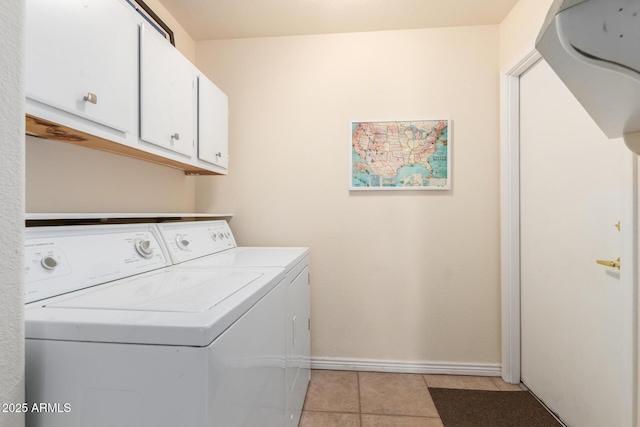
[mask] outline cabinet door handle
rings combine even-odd
[[[221,152],[217,152],[215,155],[215,157],[221,157],[222,156]]]
[[[97,104],[97,95],[94,94],[89,92],[89,93],[83,97],[84,102],[85,101],[93,104]]]
[[[179,133],[174,133],[176,134],[171,135],[171,138],[177,140],[181,139],[180,138]]]

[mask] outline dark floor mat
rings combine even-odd
[[[436,388],[428,388],[445,427],[558,427],[562,425],[527,391],[484,391]]]

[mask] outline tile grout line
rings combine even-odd
[[[357,375],[357,381],[358,397],[358,401],[359,407],[358,409],[359,413],[360,427],[362,427],[363,422],[362,419],[362,406],[360,388],[360,373],[358,370]]]
[[[308,410],[308,409],[303,412],[325,413],[332,413],[341,414],[358,415],[361,413],[359,412],[354,412],[338,410],[322,410],[316,409]]]
[[[429,398],[433,404],[433,406],[435,409],[438,416],[437,418],[442,422],[442,418],[441,417],[437,406],[430,393],[428,383],[425,375],[421,374],[420,376],[421,376],[426,387]]]
[[[439,421],[440,417],[438,416],[428,416],[416,415],[412,415],[397,413],[379,413],[373,412],[369,413],[363,413],[360,415],[369,415],[386,417],[405,418],[430,419],[438,419]]]
[[[312,410],[305,410],[305,412],[324,413],[342,414],[353,415],[367,415],[384,416],[403,417],[416,418],[435,419],[440,417],[438,416],[418,415],[414,415],[399,413],[393,413],[371,412],[354,412],[342,411],[322,410],[314,409]]]
[[[424,382],[427,387],[428,390],[428,385],[425,375],[421,374],[420,375],[422,378]]]

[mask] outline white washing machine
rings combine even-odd
[[[25,238],[25,306],[27,427],[246,427],[282,427],[285,422],[286,333],[285,318],[287,288],[283,269],[238,268],[224,267],[215,270],[173,269],[155,224],[27,228]]]
[[[298,247],[238,247],[227,222],[221,220],[172,223],[163,223],[158,225],[162,237],[175,267],[193,270],[214,270],[227,267],[253,269],[257,268],[284,269],[286,292],[287,343],[286,348],[286,411],[287,427],[297,427],[299,422],[310,378],[310,263],[308,248]]]

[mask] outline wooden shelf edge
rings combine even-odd
[[[228,217],[234,216],[234,213],[224,212],[201,213],[187,212],[169,212],[165,213],[151,212],[88,212],[81,213],[75,212],[28,212],[24,214],[26,220],[61,219],[97,219],[120,218],[170,218],[174,217],[193,218],[205,218]]]
[[[74,129],[46,120],[27,114],[26,117],[26,134],[31,136],[68,143],[134,158],[184,171],[185,175],[222,175],[222,174],[170,159],[125,145],[105,139]]]
[[[181,213],[25,213],[25,227],[32,227],[74,225],[111,224],[144,223],[179,222],[190,221],[203,221],[221,219],[232,220],[233,213],[186,213]]]

